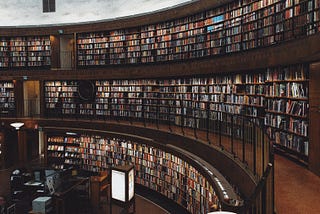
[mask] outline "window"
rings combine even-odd
[[[55,0],[43,0],[43,11],[44,13],[49,12],[55,12]]]

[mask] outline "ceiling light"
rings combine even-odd
[[[17,122],[9,124],[16,129],[17,130],[18,130],[25,124],[22,122]]]

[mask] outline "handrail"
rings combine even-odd
[[[255,190],[249,198],[244,200],[247,209],[244,213],[251,213],[247,210],[258,209],[262,209],[261,207],[269,208],[274,206],[274,197],[268,198],[260,195],[266,195],[266,191],[273,195],[273,174],[269,172],[272,169],[273,159],[272,147],[263,124],[259,118],[250,117],[243,115],[238,115],[226,112],[214,112],[217,114],[215,118],[206,118],[202,120],[207,123],[200,126],[191,126],[183,122],[191,116],[183,115],[179,115],[181,122],[177,123],[160,118],[158,113],[153,120],[147,118],[135,117],[126,117],[126,115],[116,117],[111,115],[103,117],[86,116],[85,118],[79,118],[79,115],[67,115],[61,114],[45,115],[50,118],[59,118],[63,120],[67,118],[74,120],[83,119],[90,120],[113,120],[117,122],[129,122],[133,125],[139,125],[156,129],[162,129],[166,126],[167,131],[176,133],[185,136],[203,140],[212,146],[216,146],[228,154],[236,161],[240,161],[249,173],[253,175],[256,180],[257,185]],[[272,184],[266,186],[266,181],[270,179]]]

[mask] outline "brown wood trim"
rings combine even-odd
[[[13,36],[20,35],[18,36],[31,35],[59,35],[58,30],[63,30],[64,34],[69,34],[81,32],[101,31],[119,29],[137,27],[149,24],[158,23],[170,20],[188,16],[196,14],[200,12],[226,4],[232,0],[219,0],[215,1],[209,0],[198,0],[191,3],[182,5],[171,9],[157,11],[138,15],[99,21],[93,22],[82,23],[54,25],[41,26],[19,27],[20,26],[12,27],[6,27],[0,28],[0,32],[1,36]]]
[[[319,83],[320,75],[320,62],[310,65],[310,70],[309,75],[310,73],[309,90],[309,106],[310,104],[309,116],[309,167],[311,171],[320,176],[320,146],[319,142],[320,136],[320,129],[319,125],[320,117],[320,87]]]
[[[241,71],[246,72],[257,69],[281,65],[285,65],[315,61],[320,59],[320,34],[315,34],[306,38],[302,38],[263,48],[220,56],[214,56],[201,59],[187,60],[179,62],[172,62],[148,64],[132,65],[107,66],[100,68],[94,68],[71,70],[3,70],[0,79],[21,79],[26,75],[28,79],[47,80],[102,79],[125,79],[148,78],[165,78],[190,75],[204,75],[218,73],[238,72]]]

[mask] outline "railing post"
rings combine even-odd
[[[254,163],[253,168],[254,175],[256,175],[257,171],[256,167],[257,163],[257,155],[256,157],[257,148],[256,143],[257,145],[256,139],[257,141],[256,132],[256,126],[253,126],[253,160],[254,158],[253,165]]]
[[[233,155],[234,156],[235,156],[234,149],[234,115],[232,114],[230,114],[231,126],[231,152]]]
[[[220,117],[218,117],[218,119],[219,123],[218,121],[219,127],[219,144],[220,148],[224,148],[222,146],[222,126],[221,128],[222,124],[222,112],[218,112],[220,113]]]
[[[211,143],[209,136],[210,121],[210,112],[209,105],[207,102],[206,107],[207,112],[206,125],[206,136],[208,143],[208,144],[212,144]]]
[[[245,162],[245,155],[246,153],[245,150],[246,152],[245,147],[245,125],[244,120],[245,122],[245,118],[246,117],[242,116],[242,130],[241,128],[242,134],[242,161]]]

